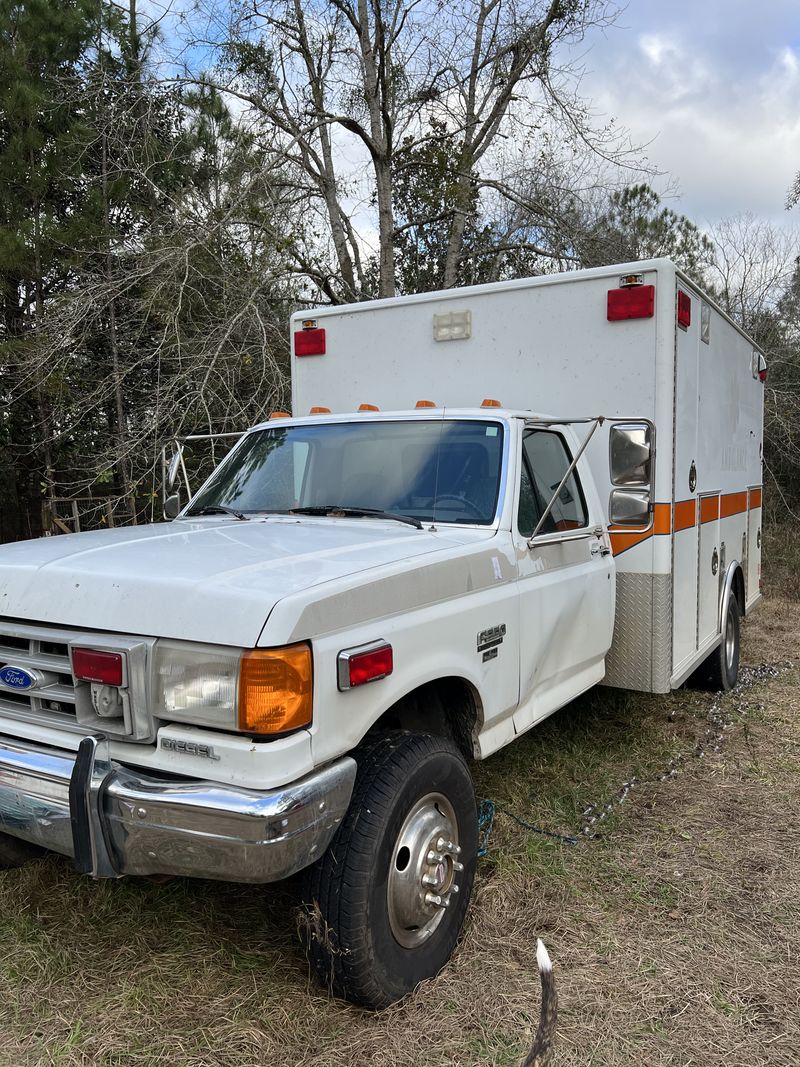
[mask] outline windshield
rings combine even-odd
[[[493,520],[499,493],[503,432],[501,423],[466,420],[366,421],[271,427],[248,434],[230,457],[192,501],[188,515],[213,507],[229,507],[245,514],[258,512],[287,513],[297,508],[346,508],[388,512],[443,523],[490,524]]]

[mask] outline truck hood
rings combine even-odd
[[[430,532],[383,521],[275,516],[243,522],[231,519],[203,519],[46,538],[0,546],[0,616],[90,629],[254,647],[275,603],[293,593],[377,567],[448,549],[488,535],[482,531],[457,530]]]

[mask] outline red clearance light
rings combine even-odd
[[[648,318],[654,316],[655,286],[651,285],[638,285],[638,286],[614,289],[608,291],[607,307],[607,321],[619,321],[637,318]]]
[[[393,647],[385,642],[360,652],[343,652],[339,654],[337,661],[339,689],[344,691],[385,677],[393,673]]]
[[[760,382],[765,383],[767,380],[768,371],[766,367],[759,371],[759,378]]]
[[[679,326],[687,330],[691,323],[691,300],[688,294],[678,289],[677,302],[677,319]]]
[[[324,328],[304,329],[294,333],[294,349],[296,357],[301,357],[317,355],[324,355],[326,351],[326,332]]]
[[[101,683],[107,685],[118,687],[123,686],[123,659],[122,654],[82,648],[72,648],[72,655],[73,673],[78,680]]]

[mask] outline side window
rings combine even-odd
[[[529,430],[523,437],[523,466],[521,479],[518,518],[518,527],[521,533],[530,535],[535,527],[567,470],[572,459],[561,436],[551,431]],[[587,525],[587,511],[577,474],[574,470],[562,489],[540,531],[542,534],[579,529]]]

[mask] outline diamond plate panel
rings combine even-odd
[[[613,642],[606,660],[606,674],[602,685],[648,692],[670,692],[672,633],[671,577],[666,574],[616,573],[616,609]]]

